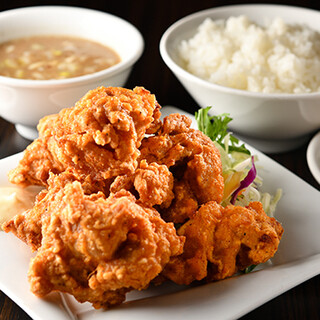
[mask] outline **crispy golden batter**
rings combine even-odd
[[[78,181],[84,181],[92,186],[93,191],[101,189],[105,181],[108,187],[108,179],[124,174],[131,173],[136,169],[140,145],[145,133],[152,133],[159,128],[160,107],[153,95],[143,88],[138,87],[133,90],[110,87],[106,88],[100,87],[87,93],[74,107],[64,109],[57,115],[48,116],[41,120],[38,126],[39,136],[26,150],[23,158],[18,167],[9,174],[10,181],[19,185],[38,184],[46,186],[49,172],[58,173],[68,170],[73,173]]]
[[[55,197],[59,190],[63,189],[67,183],[75,181],[75,178],[72,173],[66,171],[58,176],[51,173],[47,181],[48,185],[48,189],[44,189],[37,195],[36,204],[33,208],[13,217],[2,225],[4,232],[11,232],[30,247],[33,252],[39,249],[41,245],[42,235],[41,231],[42,225],[42,214],[45,212],[51,213],[51,203],[54,203]]]
[[[160,165],[154,162],[149,165],[146,160],[142,160],[139,165],[139,167],[133,175],[118,176],[110,186],[110,191],[114,193],[122,189],[124,189],[138,194],[139,201],[145,205],[151,207],[158,205],[165,208],[169,206],[174,196],[172,189],[173,189],[173,175],[165,165]]]
[[[163,207],[168,207],[174,197],[174,195],[172,191],[173,187],[173,178],[172,174],[166,166],[155,163],[148,164],[146,160],[142,160],[139,167],[136,171],[135,175],[134,184],[135,189],[138,191],[140,199],[145,205],[150,206],[160,205]]]
[[[247,208],[230,205],[224,208],[215,202],[209,202],[200,207],[196,214],[178,230],[178,234],[186,237],[186,241],[183,254],[172,258],[165,268],[162,275],[179,284],[190,284],[192,281],[206,279],[208,281],[219,280],[231,276],[238,271],[250,266],[266,262],[276,253],[283,231],[281,225],[273,218],[267,217],[260,202],[252,202]]]
[[[129,290],[146,288],[151,281],[171,280],[179,284],[188,284],[198,280],[212,281],[226,278],[251,265],[265,262],[276,253],[283,230],[281,226],[274,218],[268,218],[259,202],[253,202],[246,208],[234,206],[221,207],[224,185],[220,155],[212,141],[201,132],[190,128],[191,120],[186,116],[173,114],[160,121],[160,106],[153,95],[143,88],[128,89],[100,87],[89,92],[72,108],[62,110],[59,114],[46,117],[39,124],[39,138],[28,147],[18,167],[9,173],[11,181],[20,185],[39,184],[47,187],[38,196],[34,207],[6,222],[2,227],[7,232],[12,232],[36,252],[29,269],[29,279],[32,291],[41,298],[52,291],[70,292],[79,302],[90,301],[95,308],[108,307],[121,303]]]
[[[198,202],[189,185],[186,181],[175,181],[173,189],[174,194],[174,198],[171,205],[167,208],[160,208],[161,214],[165,221],[170,221],[176,223],[183,223],[192,217],[199,207]]]
[[[187,180],[191,189],[194,193],[200,204],[210,201],[215,201],[219,202],[222,200],[224,183],[223,182],[221,161],[219,152],[212,141],[205,135],[201,132],[190,128],[190,119],[184,116],[177,114],[172,114],[165,118],[162,129],[159,135],[144,139],[141,148],[141,157],[151,163],[150,159],[160,164],[164,164],[174,172],[176,172],[176,177]]]
[[[200,205],[209,201],[213,201],[222,202],[224,183],[222,175],[222,166],[219,152],[212,141],[205,135],[201,132],[190,128],[191,121],[188,117],[178,114],[172,114],[165,118],[162,127],[156,136],[152,136],[147,138],[142,141],[140,159],[145,159],[149,162],[156,162],[160,164],[165,165],[172,171],[175,178],[175,198],[187,200],[191,203],[190,212],[194,212],[194,200]],[[181,211],[174,201],[172,206],[165,210],[161,211],[167,221],[179,222],[183,222],[187,215],[185,210]],[[177,194],[188,188],[189,197],[185,194]]]
[[[161,271],[172,255],[176,255],[182,252],[184,238],[177,236],[173,224],[164,222],[157,211],[137,203],[135,197],[126,191],[121,191],[107,198],[101,193],[89,195],[85,195],[78,181],[71,182],[66,181],[64,186],[57,191],[53,188],[24,217],[25,223],[31,225],[41,220],[41,246],[38,242],[38,251],[30,266],[29,273],[29,280],[31,284],[31,290],[37,295],[41,297],[54,290],[72,293],[80,302],[89,301],[97,308],[105,307],[122,302],[127,291],[134,289],[144,289]],[[61,175],[52,181],[59,186]]]

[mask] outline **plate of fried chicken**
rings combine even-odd
[[[231,204],[223,207],[224,183],[220,153],[212,140],[192,125],[192,116],[176,108],[161,108],[154,95],[142,87],[137,87],[132,90],[112,87],[100,87],[89,92],[71,108],[63,109],[60,113],[43,118],[38,125],[39,137],[30,144],[24,152],[0,161],[0,181],[2,185],[10,183],[20,186],[38,185],[43,187],[33,207],[5,222],[0,237],[0,288],[35,319],[116,319],[123,317],[130,319],[160,319],[164,317],[193,319],[201,313],[202,318],[229,319],[239,317],[272,298],[319,273],[320,268],[320,237],[316,229],[320,219],[316,212],[320,205],[319,192],[255,149],[250,148],[259,158],[259,173],[264,179],[263,187],[267,190],[283,189],[283,196],[273,217],[267,216],[260,201],[254,201],[246,206]],[[253,272],[246,274],[242,270],[258,265]],[[304,202],[296,197],[298,193]]]

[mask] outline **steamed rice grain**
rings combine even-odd
[[[196,34],[188,40],[181,41],[179,52],[184,69],[201,78],[220,85],[253,92],[274,93],[306,93],[320,91],[320,33],[303,25],[293,25],[287,24],[280,18],[275,19],[265,27],[260,26],[252,22],[245,15],[224,20],[214,21],[208,18],[199,26]]]

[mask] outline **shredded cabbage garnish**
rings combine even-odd
[[[233,120],[228,114],[224,114],[216,116],[211,116],[208,114],[211,107],[197,110],[195,117],[198,125],[198,129],[204,133],[213,141],[220,152],[222,165],[222,172],[224,179],[224,195],[222,205],[225,206],[229,204],[233,204],[242,206],[246,206],[253,201],[260,201],[267,215],[272,216],[281,197],[282,192],[279,188],[274,195],[260,190],[263,182],[256,169],[256,163],[259,158],[255,155],[251,155],[251,153],[244,144],[240,144],[239,140],[228,131],[228,123]]]

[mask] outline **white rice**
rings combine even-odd
[[[279,18],[274,19],[265,28],[252,22],[246,16],[230,17],[226,20],[213,21],[208,18],[199,26],[197,32],[193,38],[181,42],[179,53],[185,69],[195,75],[211,82],[225,86],[254,92],[275,93],[306,93],[320,91],[320,34],[304,25],[289,25]]]

